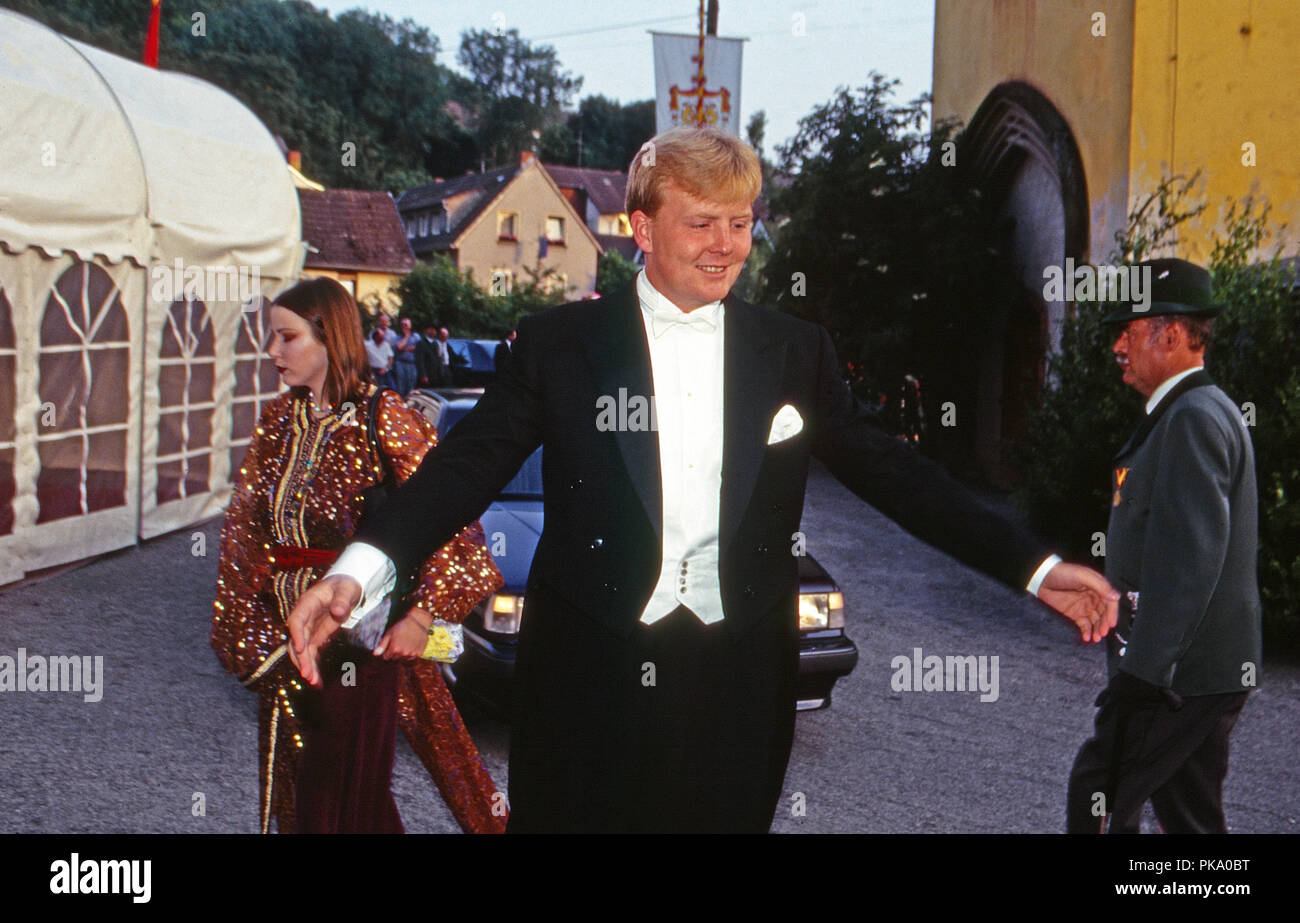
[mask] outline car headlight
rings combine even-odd
[[[841,592],[828,593],[801,593],[799,597],[798,616],[798,627],[802,631],[843,628],[845,624],[843,610],[843,596]]]
[[[484,628],[489,631],[504,634],[518,634],[520,626],[525,598],[519,595],[500,593],[490,597],[484,616]]]

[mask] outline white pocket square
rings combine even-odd
[[[803,427],[803,420],[796,408],[792,405],[786,404],[780,408],[774,416],[766,445],[772,445],[789,439],[801,432]]]

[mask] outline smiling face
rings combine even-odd
[[[690,195],[672,181],[664,186],[659,207],[653,217],[638,209],[630,217],[636,241],[646,256],[646,274],[652,285],[679,308],[687,312],[724,298],[734,285],[751,248],[752,207],[750,202],[717,202]]]
[[[294,312],[279,305],[272,305],[270,312],[272,336],[266,352],[274,360],[284,382],[289,387],[309,387],[315,399],[322,400],[321,394],[328,368],[328,352],[323,342],[315,336],[311,327],[307,321]]]

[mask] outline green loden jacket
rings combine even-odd
[[[1184,696],[1250,691],[1258,682],[1261,653],[1261,611],[1257,580],[1257,494],[1252,443],[1240,411],[1203,369],[1180,381],[1145,418],[1116,457],[1106,549],[1106,576],[1129,602],[1136,590],[1135,612],[1122,608],[1118,632],[1108,636],[1108,665],[1112,677],[1117,669]]]

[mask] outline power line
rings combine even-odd
[[[532,37],[530,41],[537,41],[625,29],[648,25],[685,20],[697,20],[695,16],[680,16],[663,17],[632,22],[615,25],[585,29]]]

